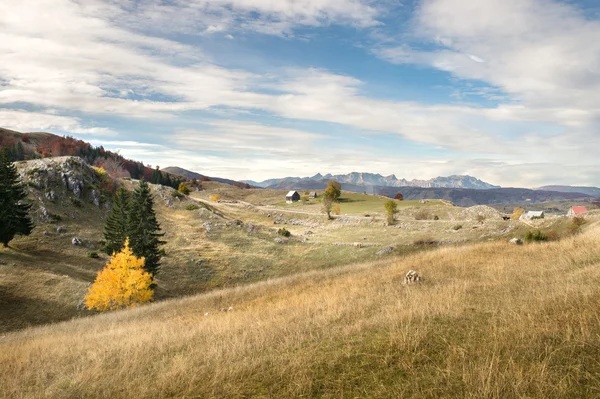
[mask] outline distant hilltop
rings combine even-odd
[[[367,187],[371,186],[386,187],[411,187],[434,188],[448,188],[487,189],[501,188],[498,186],[490,184],[471,176],[465,175],[454,175],[446,177],[438,177],[427,180],[413,180],[399,179],[394,175],[384,176],[380,174],[354,172],[347,174],[341,174],[335,175],[329,174],[323,175],[319,173],[311,177],[288,177],[277,179],[271,179],[260,182],[250,181],[244,181],[244,182],[257,187],[277,189],[292,189],[300,183],[321,182],[333,179],[341,183]]]

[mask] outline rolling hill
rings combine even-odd
[[[178,167],[171,166],[161,169],[161,170],[168,173],[184,177],[191,180],[195,179],[200,181],[205,180],[215,181],[221,183],[233,185],[238,186],[242,185],[244,189],[245,188],[250,188],[250,185],[246,185],[246,183],[235,181],[230,179],[226,179],[217,177],[210,177]]]
[[[600,197],[600,188],[596,187],[586,186],[575,186],[553,185],[545,186],[537,188],[539,190],[570,193],[581,193],[595,197]]]
[[[585,233],[559,242],[514,246],[504,242],[484,243],[411,255],[395,261],[384,260],[303,274],[122,311],[4,335],[0,341],[0,394],[6,397],[34,398],[99,397],[122,398],[140,397],[321,398],[347,397],[416,398],[592,398],[600,389],[600,345],[599,292],[600,266],[600,229],[590,225]],[[412,268],[426,278],[424,283],[411,286],[401,284],[404,274]]]

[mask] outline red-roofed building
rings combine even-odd
[[[584,206],[573,206],[569,211],[567,215],[567,216],[572,217],[578,216],[583,214],[587,212],[587,208]]]

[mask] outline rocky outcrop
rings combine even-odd
[[[409,270],[405,276],[404,279],[404,284],[412,284],[419,283],[423,282],[423,278],[415,271],[413,270]]]

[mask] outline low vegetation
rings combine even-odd
[[[252,397],[320,397],[569,398],[596,397],[600,389],[600,320],[597,316],[600,305],[600,229],[592,225],[582,234],[556,242],[517,247],[499,241],[456,248],[443,248],[402,258],[310,273],[104,315],[6,335],[0,342],[0,394],[9,397]],[[415,286],[402,285],[403,276],[412,268],[425,278],[425,283]]]

